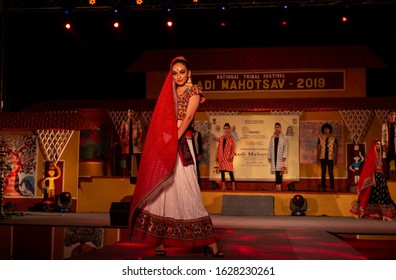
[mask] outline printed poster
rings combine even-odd
[[[279,122],[282,128],[282,132],[286,134],[288,141],[288,153],[287,157],[288,171],[283,177],[284,180],[295,181],[299,181],[300,177],[299,156],[299,115],[213,115],[209,117],[210,127],[210,159],[209,180],[218,180],[221,178],[220,173],[216,172],[216,168],[217,164],[215,159],[219,137],[223,134],[223,127],[225,123],[229,123],[231,127],[231,133],[234,137],[236,142],[236,150],[234,160],[234,176],[236,181],[266,181],[270,182],[275,181],[275,173],[271,173],[268,157],[268,149],[270,137],[274,132],[275,123]],[[229,180],[228,174],[226,171],[226,179]]]

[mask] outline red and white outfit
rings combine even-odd
[[[187,247],[208,245],[216,242],[212,221],[203,204],[196,172],[196,162],[191,137],[191,131],[187,131],[183,137],[178,141],[177,126],[177,120],[185,117],[189,98],[194,95],[201,95],[201,104],[205,99],[201,89],[196,85],[187,88],[182,97],[178,98],[176,92],[171,69],[162,89],[155,108],[147,135],[136,185],[131,204],[129,229],[130,236],[139,237],[157,245],[161,244]],[[184,143],[183,150],[180,149],[181,143]],[[192,165],[188,157],[192,158]]]
[[[378,220],[383,219],[394,219],[396,216],[396,209],[395,204],[391,197],[383,170],[383,164],[381,155],[381,151],[377,152],[376,145],[378,139],[374,139],[369,150],[357,187],[358,197],[357,201],[349,211],[357,218],[366,218]]]
[[[233,136],[229,134],[230,135],[222,135],[220,138],[216,154],[216,162],[217,160],[219,170],[228,171],[233,171],[233,161],[235,153],[236,146],[235,144],[235,140]]]

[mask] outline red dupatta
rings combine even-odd
[[[376,159],[377,153],[375,143],[379,140],[375,138],[372,142],[371,146],[366,158],[360,177],[357,188],[360,207],[362,209],[366,209],[368,201],[370,194],[371,188],[375,183],[375,171]]]
[[[148,200],[163,189],[167,187],[173,171],[176,160],[178,145],[178,140],[176,114],[176,105],[177,99],[175,95],[175,87],[172,75],[172,69],[170,69],[156,104],[150,124],[145,143],[139,168],[137,180],[131,203],[129,218],[129,232],[131,237],[135,220],[140,211]],[[172,62],[179,58],[177,56]]]

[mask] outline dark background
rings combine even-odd
[[[45,100],[106,99],[136,99],[145,98],[145,73],[127,73],[128,67],[146,50],[205,48],[262,47],[291,46],[349,45],[366,45],[387,64],[388,69],[367,69],[367,96],[394,96],[396,91],[396,60],[395,56],[396,44],[396,4],[382,5],[337,6],[303,7],[290,7],[286,10],[281,8],[252,8],[231,9],[225,12],[214,9],[193,9],[175,10],[172,15],[175,20],[175,27],[171,30],[165,27],[165,19],[169,14],[161,10],[121,11],[115,14],[112,10],[100,11],[73,12],[67,15],[60,11],[9,12],[5,15],[4,43],[5,41],[4,104],[3,111],[19,111],[36,102]],[[119,29],[114,29],[111,24],[116,17],[122,25]],[[73,30],[66,30],[63,23],[70,19],[73,25]],[[340,17],[344,14],[350,15],[349,21],[343,24]],[[286,17],[289,25],[282,27],[281,22]],[[224,19],[227,24],[225,28],[219,26]]]

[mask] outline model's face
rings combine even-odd
[[[381,142],[379,141],[378,140],[375,144],[377,150],[379,150],[381,147]]]
[[[324,134],[330,134],[330,129],[328,128],[324,128]]]
[[[172,68],[172,75],[175,82],[177,86],[182,86],[187,82],[190,72],[191,71],[188,71],[185,65],[181,63],[176,63]]]
[[[223,129],[224,134],[228,135],[229,133],[230,135],[230,127],[228,126],[224,126]]]
[[[281,126],[279,125],[275,125],[275,133],[278,134],[281,132]]]
[[[128,118],[131,119],[132,119],[134,115],[134,111],[132,110],[128,110]]]

